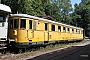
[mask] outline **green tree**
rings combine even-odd
[[[28,14],[36,16],[49,16],[53,17],[56,21],[58,21],[70,24],[71,20],[70,13],[72,10],[71,4],[70,0],[2,0],[2,4],[3,3],[11,7],[12,13],[18,13],[16,12],[24,14]]]
[[[26,14],[30,14],[30,10],[31,12],[33,10],[31,6],[30,5],[30,0],[2,0],[2,3],[7,5],[11,7],[12,13],[18,13],[16,12]]]
[[[63,20],[62,21],[69,24],[71,19],[69,19],[70,18],[69,15],[72,10],[72,5],[70,0],[59,0],[59,2],[58,3],[60,3],[58,4],[59,8],[62,14]],[[68,20],[69,22],[67,22]],[[69,19],[69,20],[68,19]]]
[[[73,22],[75,22],[74,25],[76,22],[77,26],[81,26],[80,27],[84,28],[86,33],[89,31],[90,27],[90,0],[81,0],[81,2],[78,6],[78,4],[75,4],[75,8],[73,14],[72,12]]]
[[[44,9],[42,5],[42,0],[31,0],[30,6],[33,8],[33,12],[32,10],[33,14],[32,12],[31,15],[42,16],[40,15],[45,15]]]

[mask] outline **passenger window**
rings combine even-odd
[[[29,20],[29,29],[32,29],[32,20]]]
[[[46,22],[45,24],[45,30],[47,30],[48,29],[47,24]]]
[[[26,26],[26,19],[21,19],[20,22],[21,20],[20,24],[20,28],[24,28],[25,30]]]
[[[34,21],[33,29],[36,30],[36,21]]]
[[[70,28],[68,28],[67,31],[70,32]]]
[[[58,26],[58,32],[61,32],[61,26]]]
[[[18,22],[19,20],[18,19],[14,19],[14,28],[18,28]]]
[[[55,31],[55,25],[52,25],[52,31]]]
[[[76,33],[78,33],[79,35],[80,31],[81,30],[76,29]]]
[[[10,29],[14,28],[13,27],[13,20],[10,20]]]
[[[66,28],[64,26],[63,28],[63,32],[66,32]]]
[[[72,33],[74,33],[74,29],[72,29]]]

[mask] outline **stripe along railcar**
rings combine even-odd
[[[45,44],[54,43],[56,42],[67,41],[82,40],[83,38],[83,33],[80,33],[84,30],[81,28],[80,28],[68,25],[61,23],[60,23],[50,20],[37,17],[25,14],[12,14],[9,20],[9,34],[8,36],[10,37],[7,37],[11,39],[9,40],[14,40],[14,42],[10,42],[16,46],[16,47],[20,48],[24,48],[28,47],[32,45]]]
[[[8,24],[8,18],[11,11],[10,7],[2,4],[0,4],[0,49],[2,49],[6,48],[7,42],[7,36]]]

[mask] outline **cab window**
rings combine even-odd
[[[18,22],[19,20],[18,19],[14,19],[14,28],[18,28]]]
[[[4,26],[4,22],[5,22],[4,16],[0,16],[0,27],[3,27]]]
[[[13,20],[10,20],[10,29],[13,29]]]
[[[5,22],[5,16],[1,16],[0,14],[0,22]]]
[[[26,19],[21,19],[20,22],[20,28],[24,28],[25,30],[26,26]]]

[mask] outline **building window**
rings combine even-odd
[[[52,31],[55,31],[55,25],[52,25]]]
[[[13,20],[10,20],[10,29],[14,28],[13,27]]]
[[[47,23],[45,23],[45,30],[48,30]]]
[[[61,32],[61,26],[58,26],[58,32]]]
[[[64,26],[63,28],[63,32],[66,32],[66,28]]]
[[[19,20],[18,19],[14,19],[14,28],[18,28],[18,22]]]
[[[29,29],[32,29],[32,20],[29,20]]]
[[[26,19],[21,19],[20,22],[21,20],[20,24],[20,28],[24,28],[25,30],[26,26]]]

